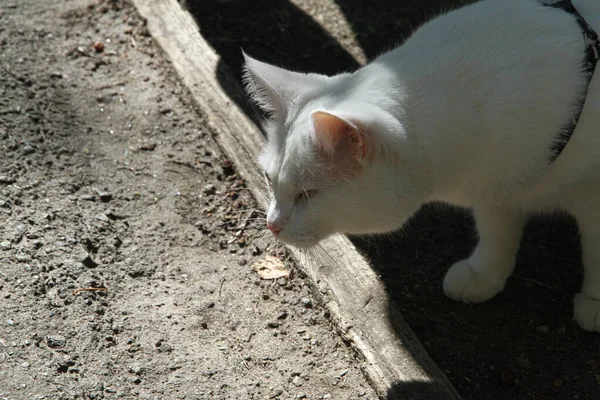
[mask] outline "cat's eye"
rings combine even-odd
[[[304,190],[299,193],[298,194],[295,199],[295,203],[296,205],[301,203],[302,202],[310,200],[314,195],[318,193],[318,190],[314,189],[312,190]]]

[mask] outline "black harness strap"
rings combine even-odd
[[[584,67],[588,74],[588,88],[600,55],[600,42],[598,39],[598,35],[593,29],[585,20],[573,5],[571,0],[562,0],[552,4],[544,4],[547,6],[561,9],[574,16],[578,24],[582,29],[587,45],[584,63]],[[551,161],[554,161],[564,149],[572,135],[579,120],[587,94],[587,87],[576,114],[573,118],[571,123],[566,126],[552,147],[552,152]]]

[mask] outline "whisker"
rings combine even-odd
[[[304,265],[308,265],[307,260],[308,260],[305,249],[298,249],[298,257],[300,264]]]
[[[257,189],[252,189],[255,193],[263,197],[268,204],[271,200],[267,195]]]
[[[307,267],[309,276],[312,278],[312,277],[316,276],[315,271],[319,267],[317,263],[315,263],[314,259],[317,258],[312,248],[308,248],[310,249],[303,249],[301,255],[302,253],[304,255],[304,259],[302,263]]]
[[[304,193],[305,197],[307,200],[307,202],[309,206],[311,205],[311,201],[310,196],[309,196],[307,191],[304,186],[301,186],[301,188]]]
[[[262,244],[265,239],[272,242],[275,241],[275,236],[271,235],[269,230],[265,229],[263,235],[259,238],[254,241],[251,247],[254,249],[256,249]]]
[[[261,233],[259,237],[255,238],[252,243],[251,247],[255,249],[258,247],[269,233],[269,231],[268,229],[264,229]]]
[[[342,267],[338,260],[334,258],[323,248],[321,244],[318,244],[314,246],[310,249],[313,249],[317,259],[319,263],[326,264],[338,267]]]
[[[310,248],[306,249],[305,248],[301,249],[297,249],[299,250],[299,260],[301,264],[307,267],[308,271],[306,271],[307,273],[310,277],[314,276],[314,262],[312,262],[314,257],[312,254],[312,249]]]

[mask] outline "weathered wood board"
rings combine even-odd
[[[451,400],[460,398],[445,376],[429,357],[416,337],[399,313],[391,307],[383,285],[364,259],[349,240],[341,235],[322,242],[323,248],[333,262],[324,266],[325,260],[315,258],[291,248],[300,266],[318,288],[334,320],[344,335],[365,359],[365,373],[376,391],[382,398],[393,399]],[[218,54],[201,38],[198,27],[190,14],[182,9],[176,0],[132,0],[142,16],[147,19],[149,31],[165,52],[182,80],[203,112],[207,115],[210,127],[217,133],[217,140],[223,151],[235,164],[237,171],[250,187],[261,187],[264,182],[256,161],[264,139],[259,129],[224,92],[217,79]],[[265,198],[257,197],[263,207],[267,206]]]

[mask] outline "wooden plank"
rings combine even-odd
[[[321,243],[327,258],[317,258],[290,248],[300,266],[319,289],[325,304],[342,333],[366,360],[364,370],[373,387],[382,398],[395,399],[452,400],[460,397],[441,371],[429,357],[416,337],[394,306],[390,304],[383,285],[352,243],[345,236],[335,236]],[[235,163],[237,171],[250,187],[264,187],[263,178],[256,161],[264,140],[259,129],[223,91],[217,79],[218,54],[203,40],[192,16],[181,8],[176,0],[133,0],[141,15],[147,19],[149,31],[163,49],[200,108],[207,116],[209,124],[217,134],[217,140],[226,155]],[[263,207],[267,206],[266,199],[260,197],[256,199]],[[219,71],[222,77],[223,71],[222,64]]]

